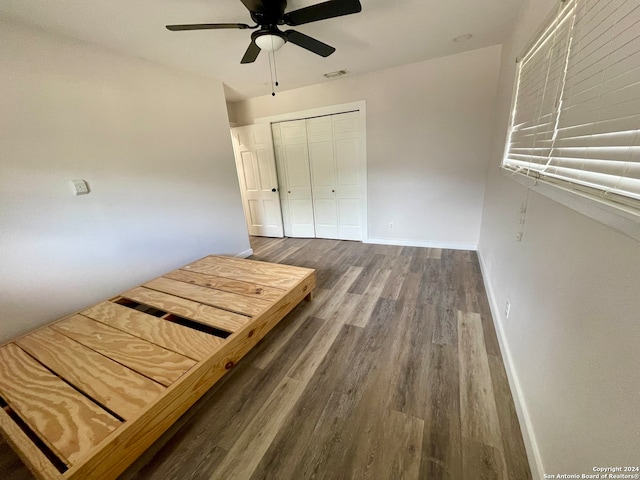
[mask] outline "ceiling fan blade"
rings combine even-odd
[[[293,30],[288,30],[284,32],[288,41],[323,57],[327,57],[335,52],[335,48],[311,37]]]
[[[234,23],[215,23],[213,24],[196,24],[174,25],[167,25],[166,28],[171,31],[182,31],[195,30],[218,29],[246,29],[253,28],[246,24]]]
[[[242,2],[245,6],[250,12],[260,12],[264,11],[264,1],[262,0],[241,0]]]
[[[362,8],[359,0],[331,0],[321,3],[289,12],[283,17],[286,25],[295,26],[317,21],[351,14],[360,12]]]
[[[243,57],[241,61],[241,64],[253,63],[257,58],[260,52],[260,49],[253,40],[252,40]]]

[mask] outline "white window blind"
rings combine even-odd
[[[558,15],[520,62],[517,89],[509,142],[503,164],[507,169],[620,202],[640,207],[640,3],[636,0],[564,0]]]

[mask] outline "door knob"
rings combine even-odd
[[[277,192],[277,188],[272,188],[271,192],[272,191],[273,192]]]
[[[332,192],[335,193],[335,189],[332,189]]]

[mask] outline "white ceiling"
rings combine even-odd
[[[252,24],[248,11],[239,0],[0,0],[0,16],[41,27],[47,30],[106,46],[125,53],[218,79],[224,83],[228,102],[271,93],[268,58],[264,51],[253,65],[241,65],[240,61],[250,41],[250,30],[214,30],[183,32],[170,32],[163,27],[167,24],[235,22]],[[505,40],[520,10],[528,0],[361,0],[363,8],[361,13],[300,26],[295,28],[337,48],[337,52],[327,58],[320,57],[289,43],[276,53],[277,68],[281,91],[327,81],[322,74],[343,69],[355,75],[497,44]],[[322,0],[289,0],[287,11],[318,3]],[[466,43],[453,43],[453,37],[472,32],[474,38]]]

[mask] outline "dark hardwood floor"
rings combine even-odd
[[[490,479],[531,480],[522,438],[506,376],[475,252],[372,245],[344,241],[252,238],[255,259],[317,268],[318,287],[314,302],[301,304],[186,414],[123,475],[120,480],[145,479],[253,479],[440,479],[463,480]],[[32,478],[5,444],[0,445],[0,472],[4,480],[20,480]]]

